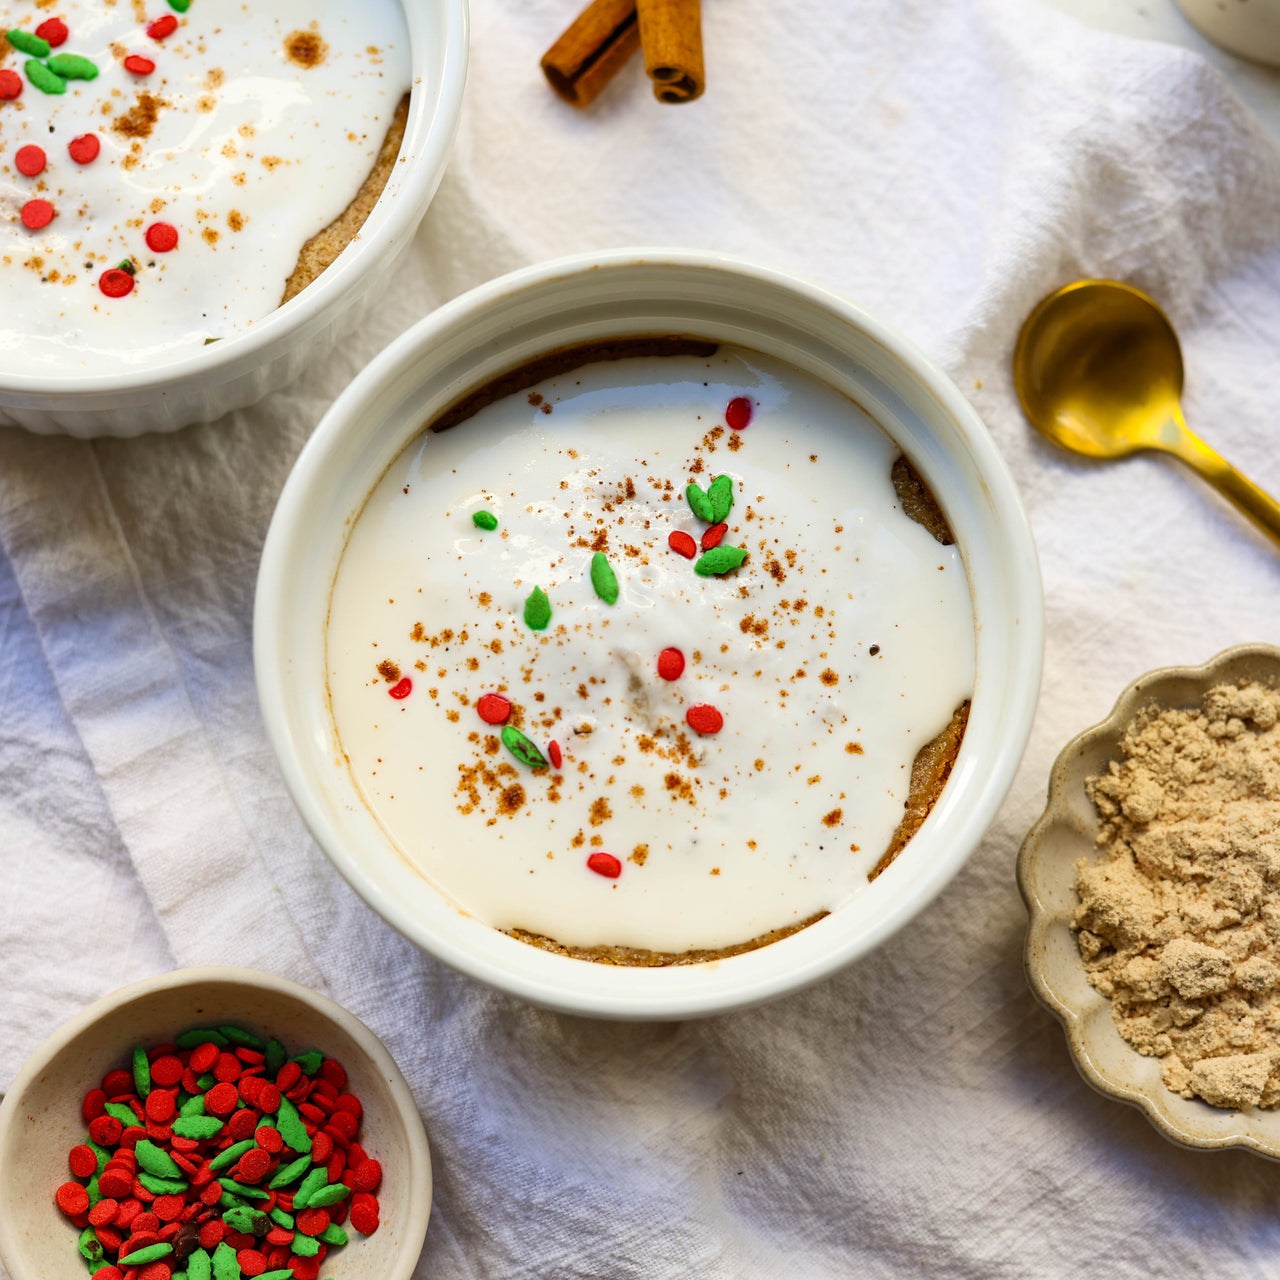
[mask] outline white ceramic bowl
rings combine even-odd
[[[1062,1022],[1073,1058],[1084,1079],[1098,1091],[1139,1108],[1163,1135],[1183,1145],[1207,1149],[1241,1146],[1280,1160],[1280,1111],[1239,1112],[1214,1107],[1198,1099],[1185,1099],[1164,1088],[1160,1060],[1142,1056],[1123,1040],[1113,1022],[1110,1002],[1089,984],[1069,922],[1078,905],[1076,862],[1097,860],[1097,814],[1085,791],[1086,778],[1104,773],[1110,760],[1119,759],[1119,743],[1125,727],[1146,707],[1198,708],[1210,687],[1243,678],[1271,684],[1280,683],[1280,648],[1254,644],[1230,648],[1200,667],[1168,667],[1148,672],[1123,691],[1108,718],[1079,735],[1064,747],[1051,772],[1046,809],[1025,839],[1018,861],[1018,882],[1030,916],[1025,955],[1027,978],[1036,996]]]
[[[656,250],[581,256],[520,271],[472,291],[426,318],[374,360],[335,402],[300,457],[279,501],[261,561],[255,612],[255,664],[264,722],[295,803],[324,851],[370,905],[417,944],[466,973],[532,1001],[567,1011],[623,1018],[689,1017],[759,1002],[817,979],[875,947],[921,909],[957,871],[983,834],[1008,787],[1027,737],[1038,690],[1042,647],[1042,600],[1033,542],[1010,475],[981,422],[946,376],[902,338],[841,297],[784,274],[713,254]],[[732,958],[679,968],[615,968],[536,950],[461,913],[395,852],[363,803],[345,767],[326,699],[325,632],[330,591],[350,523],[388,464],[427,421],[466,391],[555,347],[612,337],[679,332],[762,350],[826,381],[859,402],[907,452],[945,509],[964,557],[977,624],[976,688],[966,736],[945,792],[923,828],[889,869],[844,907],[789,938]]]
[[[47,374],[0,376],[0,423],[12,423],[40,433],[62,433],[78,436],[132,436],[209,420],[251,404],[288,382],[356,326],[364,307],[383,291],[415,232],[441,180],[456,129],[466,74],[468,31],[466,0],[403,0],[410,38],[412,93],[400,159],[360,233],[331,266],[295,298],[239,334],[152,369],[132,369],[104,375],[71,375],[51,381]]]
[[[350,1089],[365,1106],[359,1141],[383,1166],[379,1229],[368,1238],[352,1232],[349,1244],[332,1254],[321,1273],[339,1280],[409,1280],[420,1256],[430,1213],[432,1182],[428,1145],[417,1108],[403,1075],[377,1037],[357,1018],[327,998],[272,974],[239,968],[208,967],[174,971],[123,988],[104,997],[58,1028],[26,1061],[0,1105],[0,1257],[11,1280],[84,1280],[87,1272],[76,1246],[79,1232],[54,1205],[53,1191],[71,1178],[66,1160],[70,1148],[86,1140],[81,1101],[109,1069],[126,1065],[134,1044],[155,1045],[192,1026],[230,1023],[278,1037],[292,1053],[319,1048],[346,1067]]]

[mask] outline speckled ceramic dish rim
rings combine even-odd
[[[1127,686],[1107,718],[1070,741],[1059,755],[1051,771],[1046,809],[1025,838],[1018,860],[1018,883],[1030,916],[1024,959],[1028,980],[1036,996],[1063,1024],[1074,1061],[1086,1081],[1097,1090],[1139,1108],[1166,1138],[1190,1147],[1212,1149],[1240,1146],[1280,1161],[1280,1111],[1243,1112],[1217,1109],[1197,1099],[1184,1099],[1164,1088],[1159,1060],[1138,1055],[1120,1036],[1111,1017],[1110,1002],[1088,983],[1069,922],[1078,901],[1075,888],[1077,860],[1096,857],[1097,815],[1085,792],[1085,779],[1104,771],[1111,759],[1118,759],[1121,734],[1140,711],[1151,706],[1188,708],[1198,706],[1209,687],[1244,678],[1280,684],[1280,647],[1248,643],[1227,649],[1203,665],[1155,669]]]

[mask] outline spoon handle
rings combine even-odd
[[[1276,542],[1280,544],[1280,503],[1254,484],[1189,429],[1180,411],[1175,411],[1175,420],[1179,429],[1166,447],[1248,516]]]

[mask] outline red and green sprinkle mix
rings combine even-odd
[[[74,1179],[56,1188],[54,1201],[81,1231],[77,1247],[98,1280],[220,1280],[316,1280],[328,1252],[349,1242],[344,1222],[366,1236],[378,1229],[381,1165],[357,1141],[363,1110],[340,1063],[315,1050],[290,1058],[278,1039],[263,1040],[236,1025],[191,1029],[168,1044],[133,1051],[129,1068],[110,1070],[81,1103],[88,1136],[68,1153],[68,1167]]]

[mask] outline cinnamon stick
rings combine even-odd
[[[646,72],[653,82],[655,97],[664,102],[679,103],[692,101],[701,95],[705,86],[700,17],[700,0],[636,0],[640,39],[644,52]]]
[[[635,0],[594,0],[565,31],[541,59],[541,67],[552,88],[566,101],[579,108],[586,107],[599,93],[640,44]]]

